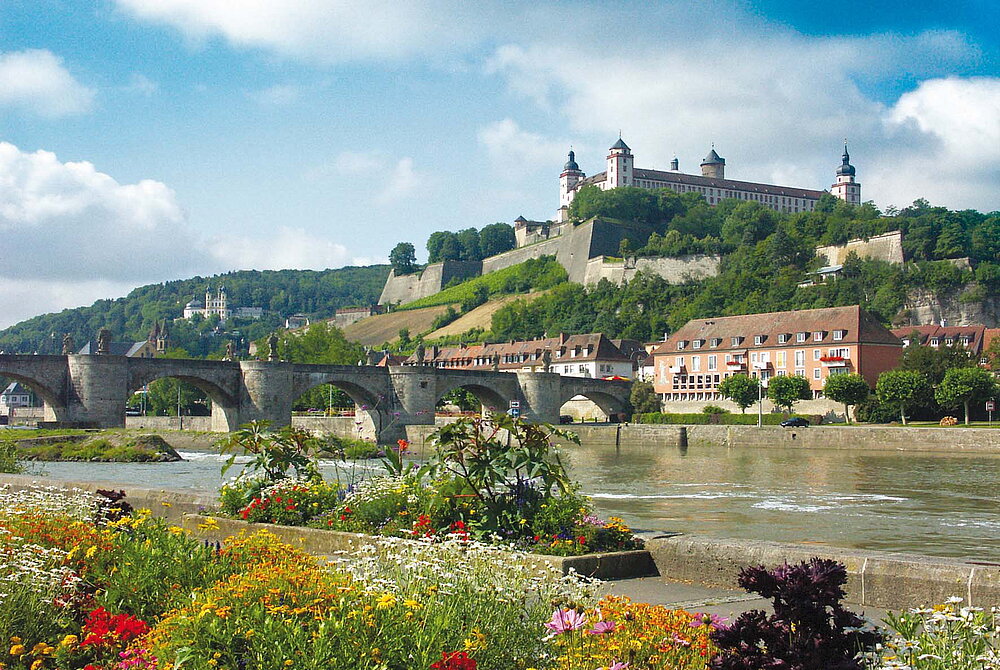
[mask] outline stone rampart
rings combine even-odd
[[[439,292],[454,278],[465,279],[480,276],[483,263],[477,262],[449,261],[427,265],[423,271],[405,275],[398,276],[391,270],[378,302],[381,305],[392,304],[405,304]]]
[[[549,239],[535,243],[486,258],[482,262],[482,273],[487,274],[508,268],[531,259],[536,259],[545,255],[555,256],[564,242],[563,237],[554,237]]]
[[[784,448],[910,451],[960,453],[1000,453],[1000,431],[987,428],[918,428],[883,426],[813,426],[806,428],[783,428],[779,426],[766,426],[759,428],[755,426],[694,425],[686,427],[689,446],[716,445],[731,447],[758,448],[780,447]]]
[[[904,260],[902,245],[902,231],[892,231],[887,233],[866,239],[858,239],[850,240],[846,244],[817,247],[816,252],[817,257],[824,257],[827,265],[838,265],[843,264],[849,253],[853,251],[861,258],[880,260],[892,263],[901,264]]]
[[[589,285],[596,284],[603,278],[615,284],[619,285],[632,280],[638,272],[657,275],[674,285],[691,280],[697,281],[718,275],[721,256],[699,254],[670,258],[639,258],[633,263],[618,259],[612,259],[602,256],[590,259],[586,269],[584,283]]]

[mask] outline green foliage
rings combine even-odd
[[[914,371],[924,375],[932,386],[938,385],[943,379],[947,371],[953,368],[973,367],[976,363],[965,349],[955,344],[951,345],[942,344],[937,347],[916,344],[917,340],[913,339],[911,344],[903,349],[903,353],[899,369]]]
[[[935,398],[942,407],[954,407],[960,405],[964,406],[965,416],[965,424],[969,425],[969,409],[972,402],[993,398],[998,393],[997,385],[991,373],[979,367],[961,367],[949,369],[935,390]]]
[[[701,413],[708,415],[719,415],[730,414],[729,410],[726,409],[719,406],[714,405],[706,405],[702,408]]]
[[[931,396],[931,386],[926,375],[920,372],[910,370],[898,369],[884,372],[880,375],[876,385],[876,395],[879,402],[885,405],[890,405],[896,408],[903,424],[906,425],[906,413],[907,409],[926,403]]]
[[[213,354],[220,356],[225,352],[227,342],[233,341],[238,352],[245,351],[246,345],[281,327],[287,315],[301,313],[314,319],[331,317],[338,307],[372,304],[378,299],[389,271],[389,265],[322,270],[240,271],[209,277],[199,277],[138,287],[123,298],[96,301],[93,305],[35,317],[0,331],[0,351],[17,352],[61,353],[61,334],[70,333],[78,346],[95,337],[101,327],[107,326],[116,341],[140,341],[145,339],[155,323],[168,320],[170,342],[191,357],[203,358]],[[266,313],[261,320],[230,319],[217,333],[208,321],[172,320],[181,316],[185,304],[193,298],[203,298],[206,286],[225,285],[230,305],[263,307]]]
[[[653,388],[653,383],[640,379],[635,379],[632,383],[629,400],[634,413],[648,413],[660,411],[661,405],[659,399]]]
[[[850,423],[849,406],[864,402],[869,396],[871,391],[867,381],[860,375],[856,373],[829,375],[824,384],[824,395],[834,401],[845,405],[845,420]]]
[[[569,215],[572,220],[580,221],[596,217],[611,218],[654,225],[663,222],[666,215],[661,209],[659,200],[655,191],[633,187],[626,187],[604,190],[589,184],[579,190],[569,207]]]
[[[417,270],[414,244],[407,242],[400,242],[390,251],[389,256],[390,265],[397,276],[409,274]]]
[[[493,296],[537,290],[544,290],[565,282],[567,276],[565,270],[550,256],[544,256],[537,259],[530,259],[524,262],[487,275],[471,279],[433,295],[408,303],[399,309],[408,310],[438,305],[455,304],[473,304],[485,289],[488,296]]]
[[[717,387],[719,393],[736,404],[741,410],[744,414],[747,408],[758,400],[760,393],[760,381],[756,378],[752,378],[745,374],[739,373],[723,379]]]
[[[445,311],[445,312],[439,315],[433,320],[431,328],[433,330],[437,330],[444,327],[458,319],[461,314],[449,305]]]
[[[303,429],[285,426],[275,432],[268,431],[271,422],[255,420],[217,442],[223,453],[233,453],[221,470],[224,475],[234,463],[236,456],[242,453],[252,454],[253,458],[243,466],[241,476],[258,477],[268,484],[273,484],[291,475],[297,479],[310,480],[320,479],[317,460],[318,454],[325,446],[321,440]]]
[[[808,379],[795,375],[780,375],[771,378],[768,383],[767,390],[767,397],[778,407],[790,413],[795,402],[810,399],[812,395]]]
[[[304,331],[281,331],[278,335],[277,351],[279,359],[295,363],[352,365],[364,358],[364,348],[345,339],[341,330],[328,322],[317,322],[312,324]],[[260,358],[266,358],[270,355],[268,338],[264,338],[257,343]]]
[[[506,223],[498,222],[484,227],[478,231],[474,228],[468,228],[457,232],[439,231],[432,233],[427,240],[428,262],[433,263],[449,260],[476,261],[514,249],[515,239],[513,227]]]
[[[5,473],[16,474],[24,471],[24,465],[19,457],[18,450],[14,441],[7,438],[0,433],[0,473]]]

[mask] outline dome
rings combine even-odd
[[[845,143],[845,148],[842,157],[842,165],[837,168],[836,173],[837,176],[855,176],[855,168],[850,163],[850,157],[847,149],[847,145]]]
[[[577,171],[581,170],[575,160],[575,152],[571,150],[568,155],[568,160],[564,166],[564,171],[568,171],[570,170]]]
[[[713,164],[725,164],[725,159],[718,155],[714,148],[713,148],[700,165]]]

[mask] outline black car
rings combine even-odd
[[[793,417],[781,422],[779,426],[786,427],[807,427],[811,424],[807,419],[800,417]]]

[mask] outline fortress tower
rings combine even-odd
[[[712,149],[701,164],[702,175],[706,177],[721,179],[725,179],[725,159],[719,156],[715,150],[713,145]]]
[[[861,205],[861,184],[855,180],[856,169],[851,165],[846,141],[842,158],[842,164],[836,169],[836,183],[831,186],[831,193],[835,196],[853,205]]]
[[[584,179],[585,175],[580,169],[575,160],[575,151],[569,150],[568,159],[560,176],[560,207],[568,207],[575,194],[577,184]]]
[[[619,136],[618,141],[610,148],[610,152],[607,158],[607,173],[602,188],[607,189],[628,186],[634,186],[633,171],[633,157],[630,149]]]

